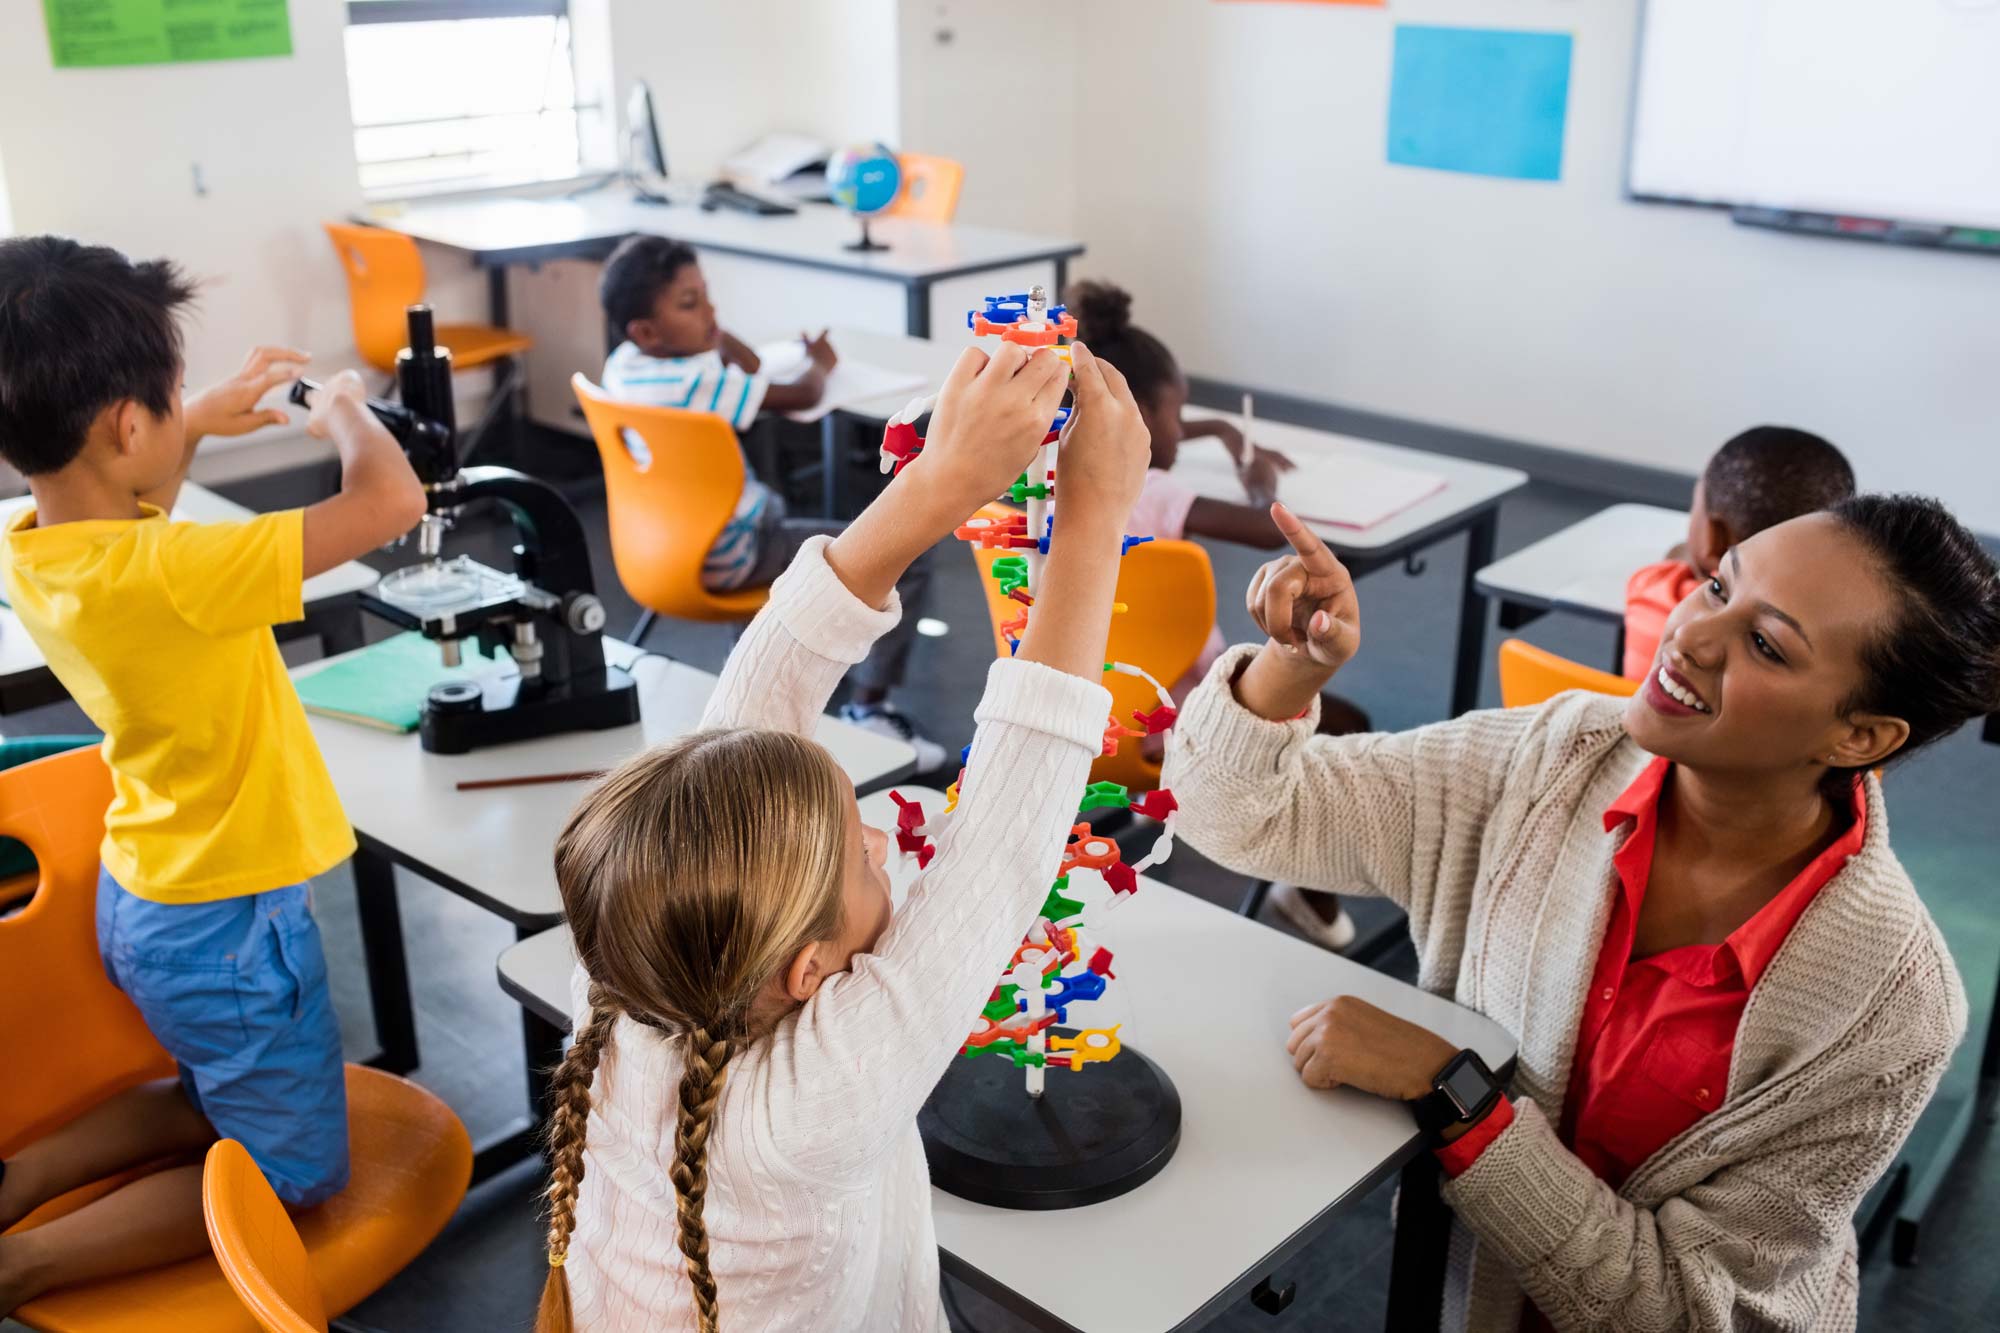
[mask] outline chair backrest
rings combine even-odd
[[[407,341],[407,307],[423,300],[426,279],[417,243],[407,235],[383,228],[326,222],[324,226],[348,279],[351,317],[356,346],[363,358],[379,370],[394,371],[398,354]]]
[[[1188,541],[1155,541],[1133,548],[1121,561],[1115,597],[1128,608],[1112,617],[1106,652],[1106,661],[1123,661],[1145,669],[1169,688],[1194,666],[1214,624],[1216,594],[1212,568],[1205,548]],[[1139,738],[1127,736],[1115,755],[1098,759],[1091,769],[1092,781],[1114,781],[1137,791],[1158,788],[1161,765],[1145,758]],[[1010,652],[1001,625],[1019,615],[1023,606],[1001,594],[990,570],[1001,552],[974,547],[974,553],[999,655]],[[1103,679],[1113,698],[1112,716],[1132,727],[1134,712],[1154,710],[1159,700],[1145,681],[1113,672]],[[1003,516],[1010,511],[996,505],[980,511],[987,516]]]
[[[903,184],[899,193],[884,215],[925,221],[950,222],[955,215],[964,177],[964,167],[960,162],[948,158],[918,154],[899,154],[898,162]]]
[[[175,1072],[174,1062],[154,1039],[133,1003],[108,980],[99,956],[95,920],[100,844],[112,793],[110,775],[97,748],[72,750],[0,772],[0,835],[17,839],[35,856],[39,881],[35,894],[19,912],[0,919],[0,1070],[6,1070],[7,1095],[0,1097],[0,1159],[126,1087]]]
[[[745,619],[746,613],[702,587],[704,558],[734,513],[746,480],[740,443],[727,421],[712,413],[623,403],[612,399],[580,373],[571,381],[598,448],[605,478],[609,530],[615,567],[626,591],[640,605],[663,615],[706,621]],[[628,429],[640,438],[651,458],[642,468],[625,440]]]
[[[329,1333],[328,1312],[304,1244],[289,1214],[241,1143],[223,1138],[210,1147],[203,1170],[203,1210],[214,1256],[226,1280],[261,1328],[271,1333]]]
[[[1615,696],[1629,696],[1636,692],[1639,682],[1583,665],[1518,639],[1508,639],[1498,649],[1498,667],[1503,705],[1509,708],[1538,704],[1566,690],[1582,689]]]

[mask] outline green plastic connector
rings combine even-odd
[[[1129,789],[1123,785],[1107,781],[1091,782],[1085,789],[1079,803],[1079,813],[1089,810],[1106,808],[1127,809],[1130,805]]]

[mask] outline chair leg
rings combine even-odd
[[[646,609],[640,616],[629,636],[627,641],[635,647],[643,648],[644,640],[657,619],[656,614],[652,609]]]

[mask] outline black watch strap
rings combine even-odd
[[[1434,1148],[1442,1143],[1444,1131],[1458,1125],[1475,1123],[1491,1111],[1504,1094],[1504,1089],[1475,1051],[1468,1049],[1459,1051],[1432,1080],[1432,1091],[1410,1103],[1417,1125]]]

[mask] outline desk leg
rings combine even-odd
[[[1498,508],[1489,508],[1478,516],[1467,530],[1467,548],[1451,702],[1451,715],[1456,716],[1476,708],[1486,655],[1485,644],[1486,603],[1474,582],[1475,573],[1493,561]]]
[[[906,285],[906,334],[911,337],[926,338],[930,336],[930,311],[931,287],[927,281],[912,281]]]
[[[1441,1320],[1443,1287],[1446,1275],[1451,1216],[1439,1193],[1440,1168],[1433,1153],[1425,1150],[1405,1165],[1401,1174],[1385,1327],[1391,1333],[1409,1333],[1413,1330],[1438,1330]]]
[[[387,858],[365,846],[358,848],[351,861],[356,890],[358,915],[380,1053],[368,1063],[395,1074],[407,1074],[419,1065],[419,1053],[393,866]]]
[[[527,1006],[522,1006],[523,1044],[530,1119],[537,1128],[546,1123],[550,1108],[551,1075],[564,1056],[565,1031],[539,1015]],[[517,939],[524,940],[543,928],[517,928]]]
[[[841,413],[833,410],[821,418],[822,516],[829,518],[839,518],[840,478],[845,461],[842,456],[844,437]]]
[[[489,323],[496,328],[508,327],[509,312],[508,267],[502,263],[487,268],[489,307]]]

